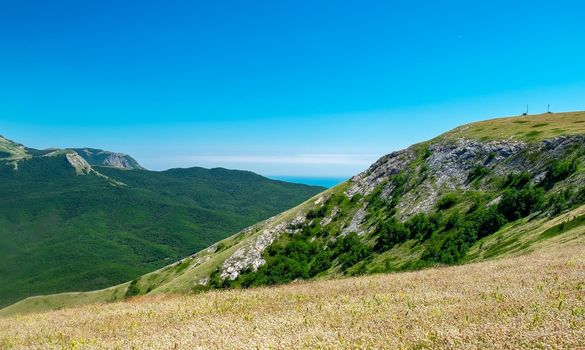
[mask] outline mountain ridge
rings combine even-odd
[[[0,145],[9,155],[0,160],[0,284],[0,305],[4,306],[31,295],[61,292],[71,290],[92,290],[119,283],[165,265],[183,256],[202,249],[237,230],[291,207],[322,190],[322,188],[271,180],[251,172],[223,169],[190,168],[159,172],[135,168],[103,166],[104,159],[93,159],[93,165],[72,149],[52,149],[35,152],[24,146],[2,138]]]
[[[134,280],[91,294],[76,294],[38,297],[3,310],[0,314],[65,307],[77,303],[114,301],[137,295],[152,295],[176,292],[197,292],[216,288],[243,287],[284,283],[298,279],[316,279],[416,269],[443,264],[455,264],[526,252],[550,238],[563,234],[581,235],[584,231],[583,220],[585,197],[583,163],[585,152],[585,111],[498,119],[474,123],[456,128],[433,139],[382,157],[369,168],[344,183],[323,192],[294,208],[251,226],[197,253]]]
[[[74,152],[84,159],[90,166],[105,166],[122,169],[144,169],[134,158],[124,153],[113,152],[100,149],[90,148],[86,147],[82,148],[50,148],[42,150],[28,147],[4,137],[0,134],[0,160],[7,160],[12,161],[14,165],[18,161],[38,156],[44,156],[61,153],[70,153]]]

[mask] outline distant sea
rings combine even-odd
[[[272,179],[295,183],[310,185],[315,185],[322,186],[328,188],[332,187],[342,182],[346,181],[350,177],[311,177],[289,176],[267,176]]]

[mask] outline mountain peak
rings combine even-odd
[[[129,170],[134,169],[144,169],[134,158],[124,153],[120,153],[91,148],[73,148],[73,150],[86,160],[91,166],[103,166]]]
[[[16,161],[37,156],[53,155],[57,154],[74,152],[83,159],[88,166],[102,166],[128,170],[135,169],[144,169],[136,160],[127,154],[108,151],[100,149],[90,148],[67,148],[63,149],[57,148],[50,148],[43,150],[34,149],[15,142],[0,135],[0,160],[12,161]],[[75,160],[75,164],[81,164],[79,160]],[[87,168],[84,164],[83,168]]]

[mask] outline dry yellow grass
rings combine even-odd
[[[464,137],[466,138],[479,139],[487,141],[497,139],[509,139],[533,142],[556,137],[562,135],[581,135],[585,133],[585,111],[556,113],[511,117],[494,119],[477,122],[461,126],[450,131],[439,137],[458,138]]]
[[[511,349],[526,348],[564,349],[585,347],[585,245],[581,236],[573,241],[523,256],[455,267],[430,269],[424,271],[295,284],[280,287],[245,290],[216,291],[197,295],[147,297],[119,303],[90,305],[78,308],[0,319],[0,349],[35,349],[257,349],[352,348],[370,349],[419,348]]]

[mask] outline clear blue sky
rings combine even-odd
[[[555,111],[585,110],[585,3],[581,1],[262,1],[78,1],[0,1],[0,134],[36,148],[90,146],[129,153],[150,169],[195,166],[219,166],[252,170],[267,175],[347,176],[358,172],[381,155],[431,137],[466,121],[521,113],[527,102],[533,112],[543,112],[549,102]]]

